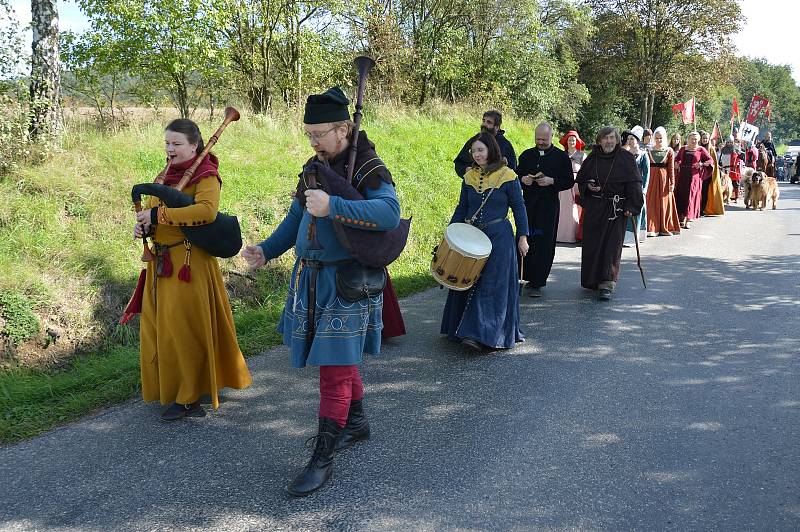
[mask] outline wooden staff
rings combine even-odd
[[[637,255],[637,265],[640,272],[644,288],[646,289],[646,283],[644,274],[643,269],[641,265],[641,260],[639,244],[638,240],[639,224],[639,216],[633,216],[634,226],[634,233],[635,247]]]

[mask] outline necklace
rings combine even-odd
[[[611,165],[609,169],[608,173],[601,187],[600,193],[602,193],[609,179],[613,169],[616,159],[617,153],[612,158]],[[599,155],[595,160],[595,179],[599,184],[599,176],[598,172],[599,160]]]

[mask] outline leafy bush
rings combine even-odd
[[[0,331],[0,336],[7,338],[11,345],[15,345],[21,342],[34,337],[40,332],[40,325],[36,316],[34,315],[31,303],[25,296],[14,292],[0,292],[0,315],[3,319],[4,325]]]

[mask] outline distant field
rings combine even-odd
[[[139,270],[141,244],[131,240],[133,218],[129,195],[132,184],[151,181],[163,165],[162,128],[175,112],[146,114],[148,110],[130,110],[142,116],[127,129],[114,135],[99,134],[80,119],[73,121],[63,149],[42,166],[27,167],[0,182],[0,292],[17,300],[16,313],[9,319],[0,314],[0,330],[7,336],[12,324],[32,335],[18,345],[13,358],[6,349],[5,369],[0,372],[0,442],[24,438],[100,406],[126,399],[136,392],[138,380],[138,323],[121,328],[115,324],[129,297]],[[452,160],[466,139],[478,129],[481,111],[442,107],[422,112],[383,107],[365,109],[364,127],[395,178],[404,217],[413,215],[412,232],[406,252],[389,269],[401,297],[433,285],[428,272],[430,251],[438,242],[457,200],[460,182],[453,172]],[[229,127],[214,151],[220,156],[223,184],[222,210],[239,216],[246,242],[257,242],[268,236],[287,211],[299,168],[312,152],[301,133],[299,116],[290,115],[280,118],[246,116]],[[294,259],[289,253],[273,265],[252,275],[241,258],[220,260],[231,298],[240,344],[247,355],[257,353],[280,342],[274,330],[285,296],[288,271]],[[532,144],[532,124],[509,119],[503,126],[519,151]],[[219,126],[217,121],[200,123],[206,138]]]

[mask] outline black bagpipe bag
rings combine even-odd
[[[401,219],[397,227],[388,231],[374,231],[355,228],[333,220],[333,225],[337,238],[344,248],[359,262],[367,266],[384,267],[395,261],[406,245],[409,233],[411,219]],[[348,200],[365,200],[364,196],[344,177],[318,161],[314,161],[304,167],[304,173],[308,174],[312,172],[316,174],[320,188],[330,195],[341,197]]]
[[[229,258],[238,254],[242,246],[241,229],[237,217],[218,212],[216,218],[212,223],[195,226],[184,226],[180,227],[187,239],[191,244],[201,248],[213,256],[221,258]],[[131,192],[133,203],[139,202],[143,194],[157,197],[169,208],[180,208],[189,206],[194,204],[194,198],[176,189],[166,185],[153,183],[145,183],[132,186]]]

